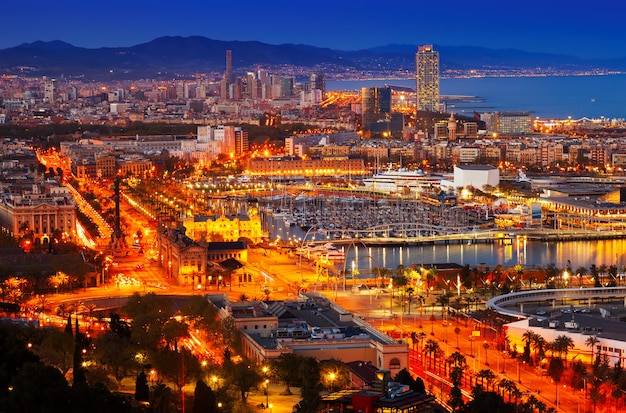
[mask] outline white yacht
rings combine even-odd
[[[328,260],[339,261],[345,260],[345,254],[343,250],[336,247],[331,243],[325,243],[327,244],[312,246],[308,246],[306,245],[299,249],[298,254],[310,259],[324,258]]]
[[[372,177],[363,179],[363,183],[365,184],[365,188],[377,191],[393,193],[416,192],[420,192],[433,186],[434,185],[439,186],[440,178],[431,177],[421,170],[414,170],[398,169],[396,170],[389,170],[373,175]]]

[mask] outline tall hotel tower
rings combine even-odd
[[[234,81],[234,75],[232,69],[232,50],[226,50],[226,68],[222,79],[220,83],[220,93],[222,99],[228,99],[233,97],[230,90],[231,86]]]
[[[418,51],[416,54],[416,80],[417,110],[429,111],[434,112],[439,112],[439,56],[438,52],[434,50],[432,45],[424,45],[418,47]]]

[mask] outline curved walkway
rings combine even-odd
[[[551,300],[570,300],[613,299],[626,297],[626,287],[601,287],[599,288],[580,288],[532,290],[512,293],[491,298],[486,304],[487,308],[491,309],[501,314],[521,318],[527,318],[532,315],[523,311],[523,303],[538,302],[545,302]],[[508,307],[519,305],[519,310],[514,310]]]

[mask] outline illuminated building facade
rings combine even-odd
[[[362,127],[364,131],[374,131],[378,132],[379,127],[378,123],[385,122],[390,120],[391,112],[391,88],[387,87],[383,88],[374,87],[370,88],[362,88]],[[383,124],[382,129],[387,128]]]
[[[207,249],[205,244],[195,242],[185,234],[184,230],[180,228],[171,228],[160,226],[157,233],[159,249],[159,265],[165,269],[167,276],[177,280],[179,285],[186,285],[190,283],[194,286],[198,284],[207,283],[206,273],[207,263]]]
[[[271,157],[269,158],[260,158],[248,160],[247,174],[254,176],[271,176],[279,178],[308,177],[333,176],[348,176],[361,175],[365,174],[365,167],[363,159],[350,159],[347,157],[335,157],[312,159],[303,159],[291,157]]]
[[[183,220],[183,225],[186,230],[186,235],[197,242],[204,241],[218,241],[234,242],[244,238],[249,239],[254,243],[258,243],[262,241],[262,235],[261,219],[256,209],[251,207],[248,211],[248,215],[227,216],[223,215],[215,216],[200,216],[188,217]],[[246,261],[242,257],[237,258]]]
[[[434,50],[432,45],[424,45],[418,47],[418,51],[416,54],[416,82],[417,110],[436,112],[440,111],[439,110],[439,56],[438,52]]]
[[[34,184],[31,191],[12,191],[0,197],[0,224],[4,230],[16,237],[31,230],[35,244],[48,242],[55,230],[68,237],[74,237],[76,229],[76,206],[66,187],[40,185]]]
[[[499,134],[509,135],[514,134],[523,134],[532,132],[533,124],[532,119],[529,113],[525,112],[495,112],[493,115],[494,126],[493,130]]]
[[[241,155],[249,151],[249,147],[248,132],[240,127],[234,127],[234,145],[235,155]]]

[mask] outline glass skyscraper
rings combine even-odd
[[[439,112],[439,56],[438,52],[434,50],[432,45],[424,45],[418,47],[418,51],[416,54],[416,91],[417,101],[416,109],[424,111]]]

